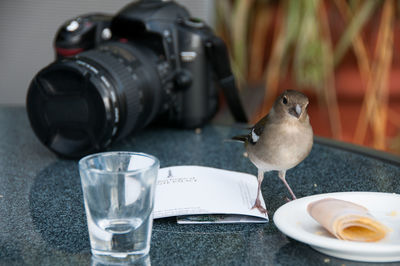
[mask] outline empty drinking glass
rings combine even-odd
[[[150,155],[132,152],[106,152],[87,156],[79,161],[79,167],[90,239],[92,255],[115,259],[134,260],[148,254],[150,247],[150,242],[152,227],[152,214],[154,203],[154,195],[159,165],[158,159]]]

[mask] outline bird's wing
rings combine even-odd
[[[255,124],[253,127],[249,128],[250,129],[250,133],[247,135],[241,135],[232,137],[233,140],[241,141],[242,142],[254,144],[258,141],[259,137],[262,133],[264,129],[265,125],[269,119],[269,115],[267,115]]]
[[[258,122],[256,124],[251,130],[251,131],[248,137],[249,141],[251,144],[255,144],[258,140],[263,131],[264,131],[265,125],[269,119],[269,115],[267,115]]]

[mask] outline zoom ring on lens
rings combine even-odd
[[[117,100],[121,109],[117,109],[118,114],[113,114],[120,116],[120,122],[118,126],[118,133],[116,133],[116,138],[118,139],[127,135],[135,128],[140,112],[139,112],[142,108],[140,99],[141,97],[140,88],[124,63],[124,60],[110,51],[98,50],[83,52],[77,57],[81,60],[89,59],[89,60],[94,62],[101,66],[105,69],[112,78],[113,85],[113,89],[117,95]],[[107,144],[112,141],[111,140],[106,142]]]

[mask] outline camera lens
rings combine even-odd
[[[142,46],[135,45],[131,43],[109,42],[95,49],[84,52],[74,57],[54,62],[39,72],[32,81],[27,96],[27,109],[32,128],[40,140],[50,149],[56,153],[68,157],[79,157],[89,153],[104,149],[113,141],[124,137],[133,131],[144,127],[153,120],[160,110],[163,94],[161,80],[159,75],[156,55]]]

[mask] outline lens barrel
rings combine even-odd
[[[130,133],[145,126],[153,120],[160,110],[162,99],[162,85],[157,70],[157,58],[155,54],[145,48],[131,43],[109,42],[95,49],[84,52],[74,57],[54,62],[39,72],[31,82],[28,92],[26,105],[31,125],[35,133],[43,144],[56,153],[63,156],[75,158],[104,149],[113,141],[124,137]]]

